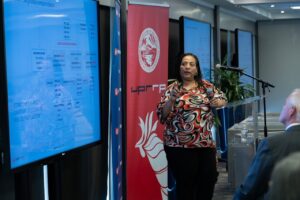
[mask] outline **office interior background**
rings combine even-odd
[[[236,29],[244,30],[252,33],[253,53],[253,76],[273,84],[275,88],[269,88],[266,93],[266,113],[279,113],[287,95],[295,88],[299,87],[299,81],[300,68],[299,63],[300,41],[300,10],[291,9],[291,6],[300,6],[300,1],[292,0],[168,0],[164,1],[156,0],[139,0],[140,3],[160,4],[169,5],[169,35],[168,78],[174,78],[175,74],[173,70],[175,63],[175,58],[180,51],[179,30],[179,18],[183,16],[211,24],[212,42],[212,50],[211,59],[213,68],[217,60],[221,62],[225,55],[233,55],[235,50],[234,38]],[[112,36],[111,29],[113,23],[112,17],[116,2],[112,0],[99,0],[99,60],[101,75],[101,141],[95,145],[75,151],[69,152],[65,155],[51,159],[46,162],[47,168],[46,172],[43,164],[29,166],[13,172],[9,167],[7,156],[7,130],[4,130],[2,124],[0,131],[0,149],[1,153],[0,174],[0,199],[9,200],[15,199],[30,200],[36,200],[45,199],[45,193],[49,194],[49,199],[75,199],[107,199],[109,195],[109,185],[107,181],[110,170],[108,166],[109,155],[108,150],[108,127],[109,77],[111,40]],[[121,1],[121,45],[126,45],[126,37],[126,12],[129,1]],[[1,57],[5,51],[3,43],[3,6],[4,0],[1,4]],[[255,84],[257,96],[262,96],[260,84]],[[1,91],[1,109],[5,105],[3,99],[7,97]],[[47,173],[48,191],[44,188],[45,178],[44,172]],[[1,123],[5,123],[5,115],[1,113]],[[4,72],[1,76],[1,89],[4,82]],[[259,105],[259,112],[262,112],[263,105]],[[122,64],[126,63],[126,58],[122,58]],[[122,52],[125,52],[125,46],[121,46]],[[127,186],[123,183],[124,193]],[[5,67],[1,66],[1,72]]]

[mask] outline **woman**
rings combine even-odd
[[[215,184],[217,179],[216,158],[216,153],[215,144],[212,138],[211,129],[214,123],[214,119],[212,111],[212,107],[223,107],[227,102],[225,95],[211,83],[202,79],[199,61],[197,57],[189,52],[181,56],[179,70],[180,75],[177,81],[169,85],[160,102],[157,107],[157,113],[161,123],[165,124],[164,139],[164,145],[167,156],[168,164],[170,171],[173,175],[176,181],[176,200],[203,200],[212,198]]]

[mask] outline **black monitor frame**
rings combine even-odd
[[[246,32],[251,34],[251,37],[253,32],[242,29],[235,29],[235,40],[236,56],[237,54],[236,59],[237,67],[241,67],[243,66],[240,66],[239,53],[240,53],[239,50],[239,33],[238,35],[239,31],[241,31]],[[251,58],[253,62],[253,38],[252,36],[251,38],[251,47],[252,51]],[[254,64],[252,61],[252,73],[254,73]],[[252,84],[254,87],[254,81],[252,78],[251,82],[252,80]],[[255,74],[248,74],[252,76]]]
[[[189,17],[183,16],[182,15],[179,19],[180,33],[179,42],[180,40],[180,54],[183,54],[184,52],[185,43],[184,42],[184,32],[185,34],[184,25],[184,20],[186,19],[201,23],[208,24],[210,28],[209,29],[210,35],[209,33],[210,47],[210,53],[209,51],[210,56],[209,63],[210,61],[209,67],[210,65],[209,76],[209,80],[207,81],[211,81],[212,77],[211,68],[212,70],[211,50],[212,46],[211,48],[212,43],[211,38],[211,24],[207,22],[201,20],[195,19]],[[201,66],[201,60],[202,59],[198,58],[200,62],[200,68]],[[202,73],[203,75],[203,70],[201,67]]]
[[[99,103],[99,108],[100,116],[99,121],[100,127],[98,135],[101,135],[100,139],[96,141],[64,151],[35,161],[24,164],[15,168],[11,168],[10,147],[9,130],[9,126],[8,95],[7,87],[6,66],[5,41],[4,20],[4,4],[2,0],[0,7],[2,15],[0,15],[0,55],[2,58],[0,61],[0,117],[1,122],[0,125],[0,171],[2,167],[6,170],[11,171],[15,173],[20,172],[33,167],[51,164],[62,158],[66,156],[92,147],[100,144],[104,143],[102,133],[102,123],[104,114],[100,111],[103,107],[101,97],[103,91],[100,83],[102,83],[101,77],[100,58],[101,51],[100,50],[100,14],[99,10],[100,5],[96,2],[97,21],[98,43],[98,73]]]

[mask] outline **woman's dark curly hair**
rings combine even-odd
[[[194,78],[197,82],[201,84],[202,77],[202,73],[200,68],[200,64],[199,60],[197,56],[191,53],[184,53],[180,55],[178,60],[177,61],[177,80],[180,82],[182,82],[182,79],[180,73],[180,69],[181,63],[183,58],[187,56],[191,56],[195,59],[196,63],[197,71],[198,72],[197,75],[194,76]]]

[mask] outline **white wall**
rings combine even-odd
[[[259,70],[260,78],[273,84],[276,88],[271,88],[269,93],[267,89],[266,91],[267,96],[266,98],[267,112],[280,112],[283,104],[284,104],[286,97],[294,88],[300,87],[300,20],[279,20],[281,21],[259,22],[258,25],[258,40],[259,62]]]
[[[115,3],[114,0],[98,0],[99,4],[102,5],[112,7],[116,6],[113,4]]]
[[[253,35],[256,35],[256,31],[255,22],[248,20],[246,20],[238,16],[237,16],[230,12],[221,9],[220,16],[220,28],[222,29],[234,31],[236,28],[252,32]]]

